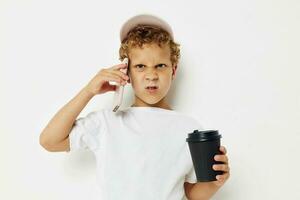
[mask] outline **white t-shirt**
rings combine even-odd
[[[186,141],[187,135],[196,129],[203,130],[200,124],[193,117],[177,112],[177,111],[154,107],[129,107],[116,113],[106,109],[91,112],[87,116],[77,119],[70,133],[70,151],[80,150],[90,150],[94,153],[97,164],[97,195],[99,200],[118,200],[122,199],[127,200],[179,200],[186,199],[184,191],[184,182],[196,183],[196,178],[192,161],[188,145]]]

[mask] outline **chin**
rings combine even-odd
[[[164,101],[164,99],[167,93],[165,90],[161,90],[159,91],[155,94],[149,94],[144,90],[140,91],[140,90],[138,91],[134,91],[135,93],[135,98],[138,98],[140,102],[141,101],[144,102],[144,103],[152,106],[153,105],[158,104],[163,101]]]
[[[164,99],[162,98],[158,95],[156,96],[151,96],[145,95],[137,96],[136,94],[136,98],[137,98],[141,99],[139,100],[145,103],[146,104],[150,105],[154,105],[158,103],[162,100]]]
[[[153,105],[158,104],[162,102],[163,102],[165,97],[158,95],[156,96],[144,96],[142,99],[144,102],[150,105]]]
[[[150,105],[153,105],[159,103],[161,99],[159,98],[146,98],[142,99],[144,102]]]

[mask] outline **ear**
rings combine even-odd
[[[127,76],[130,78],[126,81],[129,83],[131,83],[130,79],[131,81],[131,79],[130,75],[131,77],[129,70],[129,69],[128,67]]]
[[[172,81],[175,77],[177,68],[177,65],[174,65],[172,68]]]
[[[130,75],[131,77],[130,72],[130,67],[129,69],[130,64],[130,60],[129,57],[127,57],[128,59],[127,73],[127,75],[129,78],[127,82],[130,83],[131,81],[130,82],[131,79]]]

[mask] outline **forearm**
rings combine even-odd
[[[189,200],[208,200],[217,192],[220,187],[211,182],[198,182],[191,188]]]
[[[94,95],[87,91],[85,87],[80,92],[63,107],[58,111],[50,121],[42,132],[40,136],[40,143],[43,144],[56,144],[62,141],[66,138],[67,138],[77,117]]]

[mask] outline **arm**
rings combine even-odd
[[[66,141],[68,137],[74,123],[77,117],[90,100],[94,95],[91,93],[84,87],[76,96],[63,107],[58,111],[41,133],[40,138],[40,143],[43,147],[49,151],[54,151],[54,147],[64,150],[69,150],[69,146]]]
[[[229,177],[230,175],[230,170],[228,162],[228,158],[226,155],[227,151],[225,147],[221,145],[220,150],[223,154],[217,155],[216,154],[214,158],[216,161],[220,161],[224,163],[222,164],[217,164],[213,165],[213,169],[219,171],[223,171],[223,175],[217,175],[216,177],[217,181],[207,182],[200,182],[193,184],[191,184],[187,182],[184,183],[185,193],[188,199],[191,200],[209,200],[225,183]]]
[[[129,77],[119,70],[128,66],[124,64],[119,64],[109,68],[100,70],[92,80],[70,101],[63,107],[58,111],[41,133],[40,138],[40,143],[46,150],[51,151],[70,151],[69,134],[77,117],[83,109],[92,98],[94,96],[98,94],[102,94],[107,92],[116,90],[116,85],[110,85],[108,81],[113,81],[125,85]]]
[[[208,200],[217,192],[220,187],[211,182],[200,182],[193,184],[187,183],[186,181],[185,185],[186,195],[189,200]]]

